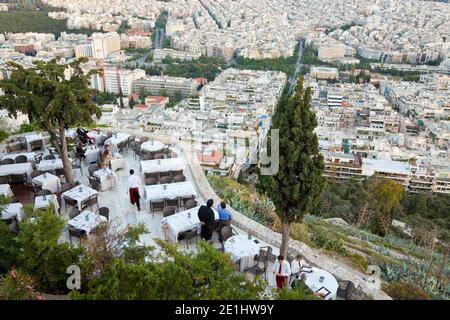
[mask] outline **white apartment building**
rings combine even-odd
[[[342,103],[343,97],[341,92],[334,92],[328,91],[327,94],[327,105],[331,108],[341,107],[342,105]]]
[[[136,69],[132,70],[124,69],[117,68],[117,67],[108,66],[103,68],[103,75],[94,75],[91,80],[91,87],[100,91],[117,94],[121,92],[123,96],[127,96],[132,93],[133,83],[138,80],[145,77],[145,71],[141,69]]]
[[[116,32],[109,33],[92,33],[92,43],[93,59],[104,59],[111,53],[117,52],[121,50],[120,43],[120,37]]]
[[[74,47],[75,53],[76,58],[85,57],[92,58],[93,56],[93,48],[92,43],[93,42],[89,43],[77,45]]]

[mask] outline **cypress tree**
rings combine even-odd
[[[302,222],[303,217],[317,202],[321,193],[325,186],[325,179],[322,175],[324,170],[323,156],[319,152],[317,136],[314,132],[317,122],[315,114],[311,109],[311,92],[310,87],[303,91],[303,78],[299,77],[294,94],[289,97],[282,97],[273,118],[272,129],[279,129],[279,170],[273,175],[261,175],[257,186],[259,190],[267,194],[273,202],[276,208],[276,212],[281,221],[282,244],[279,253],[287,257],[291,223]],[[271,134],[267,141],[271,144]],[[272,158],[277,155],[271,155]]]

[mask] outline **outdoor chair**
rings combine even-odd
[[[18,234],[20,230],[19,227],[19,223],[16,216],[14,216],[12,217],[7,219],[3,219],[0,221],[3,221],[8,227],[10,231],[16,234]]]
[[[13,159],[9,158],[4,158],[6,159],[1,160],[0,164],[2,165],[6,165],[13,164],[15,163]]]
[[[22,184],[26,182],[27,182],[28,178],[26,173],[22,173],[24,174],[13,174],[9,175],[9,184]]]
[[[73,199],[66,196],[63,196],[64,201],[66,208],[69,206],[73,208],[74,210],[78,205],[78,201]]]
[[[180,182],[184,182],[186,181],[186,177],[184,175],[180,174],[181,175],[178,175],[174,177],[174,181],[175,183]]]
[[[268,265],[268,261],[267,256],[264,251],[260,251],[260,252],[256,257],[256,261],[258,262],[254,265],[250,267],[248,267],[244,269],[244,273],[250,273],[254,275],[260,275],[264,274],[264,278],[266,279],[266,273]]]
[[[24,155],[20,155],[15,158],[15,163],[26,163],[28,160],[27,156]]]
[[[197,207],[198,205],[197,201],[193,199],[189,200],[188,200],[185,205],[184,208],[187,210]]]
[[[147,142],[148,141],[148,137],[143,136],[139,138],[139,142],[142,143]]]
[[[158,153],[154,155],[153,159],[163,159],[164,158],[163,154],[159,153]]]
[[[95,164],[90,164],[88,167],[89,176],[93,176],[94,172],[99,170],[99,166]]]
[[[158,173],[145,173],[144,175],[146,179],[149,178],[154,178],[158,179]]]
[[[35,170],[31,172],[31,177],[34,178],[43,174],[43,172],[38,170]]]
[[[197,245],[197,241],[198,229],[199,228],[195,227],[193,229],[183,232],[179,235],[180,238],[180,236],[184,238],[186,242],[186,248],[189,249],[188,244],[190,239],[195,238],[195,242]]]
[[[163,209],[163,217],[167,217],[172,215],[176,213],[176,207],[172,206],[165,206]]]
[[[93,176],[89,176],[88,178],[91,188],[97,191],[99,191],[101,186],[101,183],[99,178]]]
[[[43,157],[43,153],[38,153],[40,154],[36,154],[34,157],[34,162],[36,163],[40,163],[40,161],[41,161]]]
[[[66,181],[65,180],[65,173],[63,168],[57,168],[59,169],[55,169],[55,176],[56,176],[62,180]]]
[[[75,207],[69,214],[69,219],[73,219],[81,213],[82,212],[77,209]]]
[[[69,234],[70,243],[72,244],[72,238],[78,238],[80,242],[80,248],[82,244],[82,239],[85,238],[86,238],[86,232],[83,230],[79,230],[69,226],[68,230]]]
[[[72,169],[80,169],[80,173],[83,174],[82,167],[80,159],[74,159],[72,162]]]
[[[169,172],[171,177],[175,177],[179,175],[183,175],[183,170],[173,170],[175,171],[171,171]]]
[[[44,148],[43,141],[41,140],[36,140],[31,142],[30,143],[31,151],[40,150],[42,150],[43,152]]]
[[[154,212],[157,211],[162,211],[164,208],[164,201],[150,201],[150,210],[154,217]]]
[[[196,202],[194,197],[193,196],[190,196],[186,197],[181,197],[180,200],[180,205],[179,205],[180,207],[188,209],[187,206],[188,202],[191,200],[195,201],[195,206],[193,207],[197,206],[197,202]],[[193,203],[191,202],[190,204],[192,205]]]
[[[159,181],[155,178],[151,177],[147,178],[145,180],[145,185],[156,185],[158,182]]]
[[[90,209],[91,212],[92,210],[92,208],[95,204],[99,209],[98,198],[98,194],[96,194],[89,197],[89,198],[81,203],[82,210],[87,208],[88,206]]]
[[[163,176],[165,177],[160,178],[160,181],[159,179],[160,184],[167,184],[172,183],[172,179],[168,176]]]
[[[27,149],[27,142],[25,137],[19,137],[19,142],[18,146],[21,148],[18,150],[22,151],[22,150],[26,151]]]
[[[168,206],[172,206],[178,209],[179,205],[179,200],[177,199],[166,199],[164,202],[166,207]]]
[[[338,281],[338,287],[336,295],[337,298],[345,300],[350,300],[350,297],[355,287],[353,282],[349,281]]]
[[[9,182],[9,177],[7,176],[0,176],[0,184],[8,184]]]
[[[103,146],[105,143],[105,141],[109,138],[106,136],[101,136],[98,144],[99,146]]]
[[[32,193],[34,198],[35,194],[36,196],[35,192],[35,188],[32,182],[25,182],[24,184],[25,188],[26,192],[27,190],[28,200],[30,200],[30,193]]]
[[[52,193],[51,191],[46,189],[43,189],[39,191],[36,195],[37,196],[44,196],[51,195]]]
[[[153,157],[151,153],[145,152],[146,153],[142,153],[142,160],[146,161],[149,160],[153,160]]]
[[[100,207],[97,211],[97,212],[99,215],[105,217],[109,222],[109,208],[105,207]]]
[[[221,235],[222,243],[223,243],[231,237],[238,234],[234,228],[226,225],[222,227],[220,231]]]

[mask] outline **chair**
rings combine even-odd
[[[31,172],[31,178],[34,178],[43,174],[43,172],[38,170],[35,170]]]
[[[155,178],[149,177],[151,178],[146,178],[145,181],[145,185],[156,185],[158,182],[159,181]]]
[[[27,182],[28,178],[26,173],[22,173],[24,174],[12,174],[8,176],[9,182],[9,184],[22,184],[26,182]]]
[[[81,203],[82,210],[87,208],[88,206],[90,209],[91,212],[92,210],[92,208],[95,204],[99,209],[98,200],[98,194],[95,194],[91,196],[86,200]]]
[[[4,158],[6,159],[1,160],[0,164],[2,165],[6,165],[13,164],[15,163],[13,159],[9,158]]]
[[[264,274],[264,278],[266,279],[266,273],[268,265],[268,261],[266,253],[262,250],[259,251],[261,252],[257,255],[256,259],[257,263],[255,265],[248,267],[244,269],[244,273],[250,273],[254,275],[259,275]]]
[[[144,175],[146,179],[149,178],[154,178],[158,179],[158,173],[145,173]]]
[[[139,142],[142,143],[147,142],[148,141],[148,137],[143,136],[139,138]]]
[[[69,213],[69,219],[73,219],[81,213],[81,211],[75,208]]]
[[[133,143],[135,142],[135,138],[137,138],[133,135],[132,135],[128,137],[126,144],[127,144],[127,148],[131,148]]]
[[[94,172],[99,170],[99,169],[98,165],[94,164],[92,164],[88,166],[88,168],[89,176],[93,176]]]
[[[86,232],[83,230],[79,230],[74,228],[70,226],[69,227],[68,229],[70,242],[72,245],[72,239],[73,237],[78,238],[80,242],[80,246],[81,246],[83,237],[84,238],[86,238]]]
[[[43,141],[41,140],[37,140],[30,142],[31,151],[40,150],[44,150],[44,148]]]
[[[234,228],[230,226],[226,226],[226,225],[222,227],[220,231],[221,235],[222,243],[223,243],[228,239],[234,235],[236,235],[238,234]]]
[[[197,201],[193,199],[189,200],[188,200],[184,206],[185,210],[187,210],[197,207],[198,205]]]
[[[186,231],[182,234],[184,234],[184,238],[186,241],[186,245],[187,249],[189,249],[188,245],[188,241],[193,238],[195,238],[196,245],[197,243],[197,239],[198,229],[199,228],[195,227],[193,229]]]
[[[66,209],[67,207],[68,206],[69,206],[73,208],[74,210],[78,205],[78,201],[63,195],[63,198],[65,203]]]
[[[101,186],[101,183],[99,178],[94,176],[89,176],[88,179],[90,183],[91,188],[92,188],[97,191],[99,191]]]
[[[179,200],[177,199],[166,199],[164,202],[166,207],[168,206],[172,206],[178,209],[179,205]]]
[[[142,154],[142,160],[146,161],[147,160],[152,160],[153,158],[152,154],[147,152],[143,153]]]
[[[20,137],[19,140],[20,147],[20,151],[25,150],[27,150],[28,146],[27,148],[27,142],[25,137]]]
[[[197,203],[195,200],[195,197],[191,196],[187,196],[189,197],[181,197],[180,200],[180,207],[186,208],[187,206],[187,202],[191,200],[194,200],[196,205]]]
[[[27,156],[24,155],[20,155],[15,158],[15,163],[26,163],[28,160]]]
[[[105,207],[100,207],[97,211],[97,212],[99,215],[105,217],[109,222],[109,208]]]
[[[103,146],[105,143],[105,141],[109,138],[106,136],[101,136],[98,144],[99,146]]]
[[[52,193],[51,191],[46,189],[43,189],[39,191],[36,195],[37,196],[44,196],[51,195]]]
[[[163,159],[164,158],[163,154],[159,153],[158,153],[154,155],[153,158],[154,159]]]
[[[121,141],[123,142],[120,142],[117,146],[119,153],[123,152],[127,147],[127,142],[125,141]]]
[[[16,234],[18,234],[20,230],[19,227],[19,223],[16,216],[14,216],[12,217],[7,219],[3,219],[0,221],[3,221],[8,227],[10,231]]]
[[[170,154],[170,149],[166,147],[167,148],[163,148],[160,152],[163,154],[168,155]]]
[[[57,158],[53,155],[49,154],[45,156],[42,158],[45,160],[53,160]]]
[[[20,201],[18,197],[12,197],[11,202],[12,203],[20,203]]]
[[[150,201],[150,210],[153,214],[154,217],[154,211],[160,211],[164,209],[164,201]]]
[[[160,180],[160,184],[168,184],[172,182],[172,179],[168,176],[164,176],[166,177],[162,177]]]
[[[272,254],[273,248],[269,246],[268,246],[264,246],[259,249],[263,250],[266,249],[266,255],[269,261],[273,263],[274,261],[275,263],[276,257],[273,253]]]
[[[169,171],[170,176],[172,177],[176,177],[178,175],[183,175],[183,170],[176,170],[172,171]]]
[[[25,182],[24,185],[28,195],[28,200],[30,200],[30,193],[32,193],[34,197],[36,195],[35,190],[35,188],[32,182]]]
[[[351,281],[338,281],[338,287],[337,292],[336,294],[337,298],[341,299],[350,300],[351,295],[355,287],[354,283]]]
[[[55,169],[55,176],[56,176],[62,180],[66,181],[65,180],[65,173],[63,168],[57,168],[59,169]]]
[[[178,182],[182,182],[186,181],[186,177],[185,176],[181,174],[182,175],[178,175],[174,177],[174,181],[175,183]]]
[[[107,132],[106,135],[107,139],[111,138],[113,134],[112,132]]]
[[[171,215],[175,214],[176,210],[176,207],[172,206],[165,206],[163,209],[163,217],[167,217]]]
[[[9,177],[7,176],[0,176],[0,184],[8,184],[9,182]]]
[[[43,153],[38,153],[40,154],[36,154],[34,157],[35,164],[36,163],[40,163],[41,159],[42,161]]]
[[[80,159],[74,159],[72,163],[72,169],[80,169],[80,173],[83,174],[82,168],[81,161]]]

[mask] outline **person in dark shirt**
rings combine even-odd
[[[209,199],[206,204],[206,206],[202,205],[199,209],[198,213],[198,217],[200,221],[201,225],[201,239],[206,239],[204,240],[208,241],[211,239],[212,235],[213,227],[215,219],[214,213],[212,209],[212,208],[214,201],[211,199]]]
[[[78,127],[76,131],[76,132],[80,139],[83,143],[89,143],[91,146],[93,143],[94,138],[91,138],[87,135],[88,131],[80,127]]]

